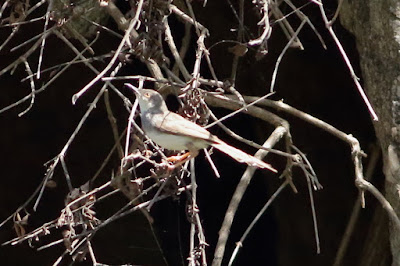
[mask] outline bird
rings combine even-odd
[[[232,146],[226,143],[201,126],[193,122],[186,119],[180,115],[169,110],[162,96],[157,91],[149,89],[139,89],[128,83],[124,84],[132,89],[136,96],[139,104],[142,127],[147,136],[158,145],[169,150],[189,150],[186,157],[191,158],[196,157],[201,149],[211,146],[224,153],[241,163],[245,163],[250,166],[263,169],[267,169],[273,172],[278,172],[271,165]]]

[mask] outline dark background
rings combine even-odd
[[[321,244],[321,254],[316,254],[310,203],[306,181],[300,170],[294,172],[294,181],[300,193],[295,194],[287,187],[261,219],[245,241],[235,265],[328,265],[332,264],[358,192],[354,185],[353,167],[349,147],[323,131],[282,113],[276,113],[289,121],[294,143],[305,153],[312,164],[324,189],[314,193]],[[40,183],[46,171],[44,164],[60,152],[99,89],[96,85],[75,104],[71,105],[71,97],[94,77],[91,71],[83,66],[78,65],[73,67],[44,92],[38,95],[32,110],[21,118],[17,116],[28,104],[27,102],[0,115],[1,178],[0,195],[0,219],[5,219],[28,198]],[[306,50],[290,49],[283,58],[277,79],[275,100],[282,99],[289,104],[329,123],[341,130],[358,138],[364,151],[369,152],[375,138],[369,115],[355,87],[338,51],[325,30],[316,7],[311,5],[303,10],[315,24],[326,42],[329,49],[324,50],[313,32],[306,26],[299,36]],[[94,239],[93,244],[99,262],[114,264],[162,265],[163,262],[151,231],[140,213],[122,219],[100,231]],[[225,211],[235,188],[245,167],[217,152],[213,156],[222,178],[216,180],[206,160],[201,156],[197,159],[198,197],[200,212],[208,243],[208,256],[211,261]],[[94,174],[113,144],[112,131],[101,99],[69,150],[66,159],[75,186],[80,186]],[[180,199],[160,201],[152,210],[155,232],[170,265],[186,264],[189,223],[185,216],[186,200],[184,194]],[[250,49],[247,55],[241,59],[236,87],[245,95],[264,95],[269,89],[269,84],[276,59],[286,42],[278,26],[274,26],[268,55],[259,61],[255,60],[256,49]],[[242,201],[234,222],[226,251],[229,256],[246,228],[282,181],[275,175],[258,171]],[[226,1],[210,1],[204,9],[196,5],[197,19],[209,29],[211,34],[206,43],[208,47],[221,40],[236,38],[230,30],[238,25]],[[63,251],[62,244],[39,252],[25,244],[0,247],[0,260],[8,265],[51,265]],[[37,213],[32,214],[29,225],[32,229],[58,216],[67,190],[60,168],[55,173],[56,188],[46,190]],[[362,212],[343,265],[356,265],[363,253],[363,246],[376,203],[374,199],[367,195],[367,208]],[[30,93],[29,83],[19,81],[27,74],[21,65],[13,75],[6,74],[0,77],[0,109]],[[225,123],[241,135],[261,143],[271,128],[243,114]],[[53,35],[47,41],[44,60],[45,67],[66,61],[72,57],[72,51]],[[227,49],[233,45],[228,43],[215,46],[210,52],[218,78],[229,78],[232,55]],[[360,78],[357,53],[352,37],[337,22],[334,27]],[[122,130],[126,124],[127,113],[118,97],[110,93],[114,113]],[[122,195],[96,208],[99,218],[104,218],[126,200]],[[38,23],[25,26],[8,47],[16,45],[42,29],[42,25]],[[102,36],[93,49],[99,54],[116,48],[119,40]],[[120,164],[115,156],[103,172],[99,182],[109,180],[112,171]],[[18,52],[12,54],[6,50],[0,52],[0,69],[17,58]],[[7,223],[0,231],[1,242],[15,237],[11,223]],[[256,35],[258,18],[251,15],[254,11],[248,6],[249,31]],[[145,70],[143,66],[128,63],[123,69],[123,74],[133,74]],[[36,247],[60,236],[60,231],[31,245]],[[379,187],[383,179],[378,166],[372,182]],[[278,168],[283,168],[282,160],[273,156],[268,161]],[[175,21],[174,35],[181,36],[182,25]],[[4,40],[11,31],[1,28],[0,40]],[[133,95],[116,82],[123,93],[133,101]],[[229,141],[249,152],[253,150],[234,141]],[[230,140],[216,128],[215,133],[223,139]],[[223,116],[227,111],[216,109],[216,115]],[[168,104],[174,106],[174,98],[168,98]],[[188,62],[193,61],[195,54],[189,54]],[[327,7],[334,14],[334,4]],[[111,21],[109,27],[115,27]]]

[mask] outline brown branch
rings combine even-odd
[[[336,254],[335,261],[333,265],[338,266],[343,265],[343,259],[347,250],[348,246],[359,216],[361,208],[361,201],[358,197],[354,204],[352,212],[350,217],[345,231],[342,237],[342,239]],[[370,181],[379,159],[381,154],[379,146],[375,144],[372,149],[369,158],[368,166],[366,171],[365,178],[368,181]]]
[[[355,171],[355,184],[360,192],[361,206],[364,207],[365,205],[364,192],[367,191],[371,193],[382,205],[387,212],[390,218],[395,225],[400,229],[400,220],[389,203],[379,190],[364,178],[362,163],[362,157],[366,156],[364,152],[362,151],[358,140],[350,134],[347,134],[339,130],[327,123],[308,114],[294,108],[280,101],[272,101],[264,99],[257,104],[274,108],[281,111],[284,111],[297,117],[331,134],[350,145]],[[251,102],[259,99],[256,97],[245,97],[245,100]]]

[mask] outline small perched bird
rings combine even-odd
[[[188,150],[190,158],[197,156],[199,150],[210,146],[210,145],[228,155],[239,162],[247,164],[254,167],[266,169],[277,172],[272,166],[240,150],[229,145],[199,125],[186,119],[179,115],[168,110],[167,106],[163,98],[157,91],[146,89],[138,89],[129,83],[124,84],[133,90],[138,100],[141,112],[140,116],[142,123],[142,128],[149,138],[162,147],[171,150]]]

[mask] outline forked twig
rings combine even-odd
[[[230,266],[232,265],[239,251],[239,250],[243,245],[243,243],[247,236],[253,228],[254,226],[265,212],[267,209],[279,195],[288,184],[290,182],[286,179],[275,192],[268,200],[256,216],[243,234],[239,241],[237,243],[236,241],[236,246],[232,254],[228,264]]]
[[[219,232],[219,237],[212,264],[213,266],[217,266],[221,265],[225,249],[226,243],[228,239],[232,223],[240,202],[256,170],[256,168],[248,166],[246,170],[242,176],[240,181],[233,195],[228,208],[226,212],[225,217],[223,223]],[[273,132],[263,145],[264,147],[271,148],[287,133],[286,128],[279,126]],[[269,151],[262,150],[258,150],[254,157],[261,159],[267,155]],[[284,183],[287,184],[287,182]]]

